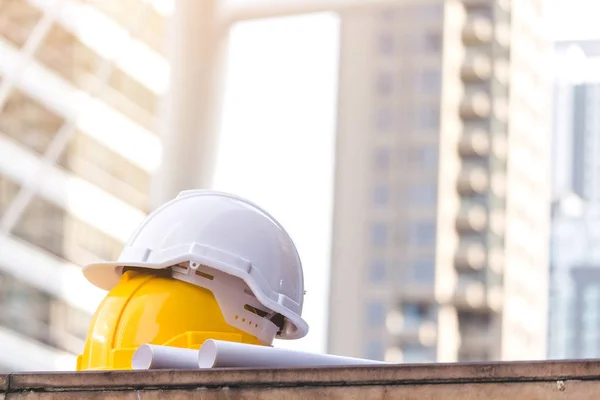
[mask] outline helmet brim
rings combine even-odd
[[[86,279],[95,286],[104,290],[109,291],[115,287],[121,279],[123,267],[136,267],[155,270],[163,269],[167,266],[158,264],[129,262],[126,264],[114,262],[99,262],[87,264],[83,268],[83,274]],[[309,327],[305,320],[295,313],[281,313],[288,322],[287,328],[277,335],[277,339],[298,339],[304,337],[308,333]],[[262,304],[271,309],[277,308],[269,305],[274,302],[266,296],[260,291],[253,287],[253,284],[238,274],[236,270],[224,271],[245,281],[253,292],[256,297]]]

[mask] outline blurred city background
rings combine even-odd
[[[306,338],[276,345],[395,362],[439,362],[600,357],[600,177],[600,26],[597,21],[600,3],[583,0],[0,0],[0,373],[21,370],[74,370],[92,314],[105,293],[88,284],[79,267],[92,261],[117,259],[126,239],[146,214],[184,189],[209,187],[241,194],[266,208],[286,227],[298,245],[305,269],[306,301],[303,315],[312,328]]]

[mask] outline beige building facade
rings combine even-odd
[[[545,70],[551,48],[544,35],[541,1],[448,0],[400,1],[395,5],[341,13],[340,80],[328,352],[398,362],[514,360],[545,358],[548,285],[549,179],[551,104],[551,78]]]
[[[65,0],[1,0],[0,5],[0,227],[0,354],[0,371],[75,369],[75,355],[81,351],[91,316],[103,294],[83,279],[79,266],[97,260],[116,259],[130,233],[149,210],[148,196],[151,175],[160,162],[160,143],[156,133],[157,100],[167,87],[169,70],[163,45],[166,13],[157,2],[138,0],[125,1]]]

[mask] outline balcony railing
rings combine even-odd
[[[457,191],[462,195],[481,194],[488,190],[489,186],[489,181],[488,172],[482,168],[466,168],[460,172],[457,182]]]
[[[460,117],[466,120],[479,119],[484,119],[489,117],[491,113],[492,108],[490,99],[487,94],[482,92],[477,92],[479,93],[474,93],[465,97],[462,102],[460,106]]]
[[[478,45],[491,43],[493,39],[494,35],[493,23],[489,19],[481,17],[469,18],[463,29],[462,35],[463,41],[466,45]]]
[[[464,62],[461,69],[461,77],[463,81],[467,83],[474,82],[479,82],[484,81],[490,78],[492,73],[492,63],[489,57],[482,55],[468,57]]]
[[[484,130],[473,130],[465,133],[459,141],[458,150],[461,157],[470,157],[475,156],[480,157],[484,157],[488,155],[490,150],[490,141],[488,132]]]
[[[459,233],[475,233],[483,231],[487,227],[488,221],[487,214],[485,208],[478,206],[471,206],[460,210],[456,220],[456,228]]]
[[[483,269],[485,265],[486,261],[486,255],[485,248],[480,244],[472,244],[468,245],[464,245],[459,248],[455,256],[455,266],[457,270],[462,271],[474,271]]]

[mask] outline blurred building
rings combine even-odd
[[[432,1],[401,1],[394,7],[353,10],[342,13],[340,90],[333,242],[333,261],[328,348],[329,352],[400,362],[543,359],[546,355],[550,173],[551,80],[547,65],[551,47],[544,39],[541,0]]]
[[[574,41],[556,43],[554,112],[555,116],[553,147],[553,192],[551,258],[551,277],[548,350],[549,358],[600,358],[600,267],[600,132],[600,120],[597,113],[600,100],[600,41]]]
[[[0,0],[0,211],[2,231],[0,248],[0,371],[70,369],[75,368],[75,355],[81,351],[91,315],[102,294],[83,279],[78,266],[92,261],[117,258],[124,242],[148,210],[149,177],[160,161],[160,145],[156,133],[157,98],[167,87],[168,71],[162,41],[166,11],[157,7],[169,2],[80,0]],[[29,187],[36,190],[28,197]]]

